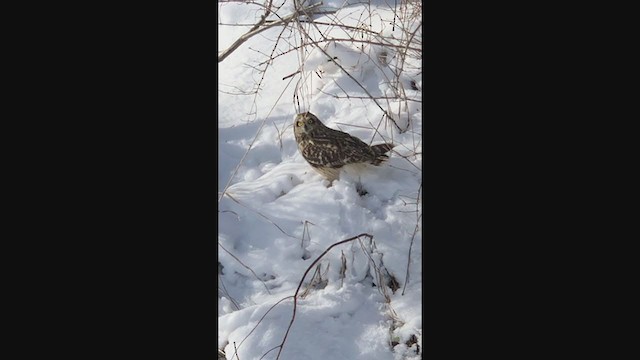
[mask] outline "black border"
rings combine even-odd
[[[40,190],[48,197],[38,198],[37,207],[45,216],[35,224],[42,233],[38,246],[27,240],[29,257],[37,260],[46,293],[32,296],[45,305],[33,309],[53,331],[47,333],[60,336],[55,349],[70,349],[83,356],[186,358],[215,356],[216,279],[216,182],[217,147],[212,138],[216,130],[216,3],[202,9],[183,4],[152,3],[83,8],[83,16],[64,14],[37,34],[47,46],[45,72],[30,63],[24,73],[35,72],[47,93],[31,105],[42,110],[42,127],[29,124],[34,137],[49,141],[37,154],[48,163],[38,175],[25,192]],[[564,142],[571,137],[561,120],[572,114],[573,106],[558,111],[571,92],[567,63],[563,61],[563,29],[558,19],[528,5],[449,4],[451,9],[427,1],[424,13],[424,170],[423,349],[426,354],[529,354],[556,343],[540,340],[561,334],[556,324],[567,321],[549,298],[566,294],[557,277],[570,254],[559,240],[569,234],[557,230],[570,215],[573,182],[566,180]]]

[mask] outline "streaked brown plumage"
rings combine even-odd
[[[294,123],[294,133],[299,150],[307,162],[318,172],[331,182],[339,177],[340,170],[346,166],[356,169],[365,164],[379,165],[389,157],[384,153],[388,153],[395,145],[391,143],[387,143],[370,146],[361,140],[344,132],[326,127],[314,114],[308,112],[297,114]]]

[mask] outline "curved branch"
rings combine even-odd
[[[341,244],[357,239],[364,236],[372,240],[373,236],[369,234],[363,233],[348,239],[343,240],[333,244],[329,247],[308,267],[299,283],[299,284],[293,297],[294,302],[293,307],[293,315],[283,339],[281,344],[278,346],[280,348],[277,355],[276,360],[278,360],[282,351],[284,344],[286,341],[289,332],[292,326],[295,319],[296,312],[297,306],[297,296],[299,292],[305,278],[308,273],[323,256],[334,247]]]

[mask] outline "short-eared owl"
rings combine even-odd
[[[387,143],[370,146],[361,140],[344,132],[326,127],[314,114],[308,112],[297,114],[294,124],[294,132],[299,150],[308,163],[327,180],[332,181],[339,178],[340,169],[358,168],[367,163],[378,165],[389,157],[385,154],[393,148],[395,144]]]

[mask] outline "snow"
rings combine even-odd
[[[229,359],[255,360],[279,358],[283,360],[406,360],[421,359],[422,349],[421,281],[422,241],[421,225],[422,199],[421,91],[412,89],[411,82],[421,87],[421,63],[409,56],[404,59],[404,71],[399,77],[405,96],[415,101],[399,101],[394,94],[394,68],[400,64],[399,47],[340,41],[319,43],[332,61],[320,50],[308,45],[305,52],[287,50],[300,45],[300,30],[292,24],[285,29],[279,25],[253,36],[219,64],[219,154],[218,183],[219,201],[218,346]],[[397,145],[386,162],[358,176],[346,172],[330,185],[304,161],[296,146],[292,125],[297,112],[311,111],[329,127],[348,132],[371,144],[391,141]],[[392,29],[394,2],[364,2],[324,1],[324,8],[338,10],[332,14],[313,16],[315,21],[358,27],[365,24],[367,29],[384,35],[387,42],[407,36],[398,24]],[[219,24],[255,24],[264,11],[262,4],[243,2],[219,2]],[[219,25],[219,52],[226,49],[252,26]],[[353,36],[380,42],[380,38],[345,27],[319,26],[326,37],[343,39]],[[332,244],[361,234],[370,234],[331,248],[307,273],[298,296],[295,318],[283,347],[279,349],[293,316],[293,296],[306,270]],[[284,0],[277,13],[281,18],[295,10],[291,1]],[[312,39],[322,40],[318,30],[308,23],[300,23]],[[392,116],[400,130],[388,119],[368,95],[378,98],[378,104]],[[406,31],[415,31],[416,22],[406,22]],[[275,57],[271,63],[263,64],[272,50]],[[408,340],[416,336],[417,345]]]

